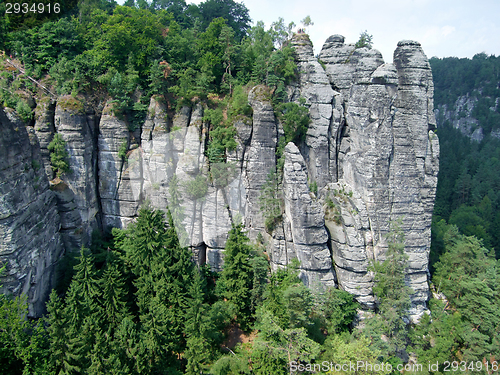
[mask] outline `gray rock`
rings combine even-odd
[[[44,167],[49,180],[53,180],[54,174],[50,162],[50,153],[48,149],[48,146],[52,140],[55,132],[54,118],[55,112],[55,101],[48,96],[37,101],[37,105],[35,109],[35,123],[34,128],[40,144],[40,151]]]
[[[337,135],[337,184],[329,185],[329,195],[335,205],[335,209],[326,208],[326,225],[330,233],[332,253],[339,286],[355,295],[359,301],[368,306],[373,306],[374,301],[371,293],[372,276],[368,270],[369,262],[383,259],[387,249],[386,236],[391,221],[402,220],[402,228],[406,234],[405,251],[409,256],[408,283],[416,292],[412,297],[412,316],[416,317],[422,313],[429,295],[427,281],[422,278],[427,271],[430,242],[430,225],[437,179],[439,148],[437,136],[432,131],[436,125],[432,103],[433,85],[429,63],[418,42],[408,41],[400,42],[394,54],[394,64],[384,64],[380,55],[377,51],[345,45],[339,35],[328,38],[319,56],[326,66],[326,72],[333,87],[338,88],[342,94],[344,113]]]
[[[15,122],[10,121],[4,111],[0,108],[0,125],[2,129],[0,133],[0,263],[6,266],[6,271],[0,279],[1,293],[18,295],[22,293],[27,295],[30,317],[40,317],[45,311],[45,302],[55,282],[55,267],[63,252],[63,246],[59,233],[60,222],[56,207],[56,199],[49,187],[40,152],[40,146],[32,128],[29,135],[23,123],[11,115]]]
[[[250,228],[249,235],[252,239],[256,238],[258,233],[264,231],[264,219],[260,209],[259,198],[261,194],[261,190],[267,179],[270,172],[274,171],[276,167],[277,128],[273,108],[269,99],[269,89],[263,86],[256,86],[250,92],[248,97],[249,103],[252,107],[253,111],[253,127],[251,140],[247,150],[244,156],[243,171],[243,176],[244,186],[247,193],[246,200],[245,220],[244,222],[246,227]]]
[[[312,287],[317,289],[320,285],[313,285],[322,279],[324,286],[335,286],[331,254],[327,245],[328,235],[325,229],[324,216],[321,206],[309,189],[307,182],[307,169],[303,158],[295,144],[289,143],[285,148],[285,160],[283,176],[283,183],[286,223],[290,223],[289,229],[285,230],[285,240],[290,243],[287,247],[293,249],[286,256],[288,263],[295,257],[300,261],[300,270],[307,271],[303,275],[303,281]],[[279,259],[281,254],[272,253]],[[319,271],[321,275],[315,273],[314,271]]]
[[[63,174],[61,178],[74,195],[74,202],[81,219],[81,227],[72,233],[72,243],[89,245],[92,231],[98,227],[98,213],[99,209],[96,186],[96,166],[97,156],[96,135],[93,122],[89,122],[85,107],[83,98],[74,98],[70,96],[62,96],[57,101],[54,120],[56,132],[60,134],[66,143],[66,148],[69,155],[69,164],[70,172]],[[74,222],[72,217],[70,223],[62,222],[63,228],[70,228]],[[65,249],[69,250],[79,250],[77,249]],[[65,218],[64,214],[61,219]]]
[[[103,111],[99,126],[98,147],[99,193],[101,201],[103,224],[104,228],[109,227],[125,227],[136,215],[140,204],[141,162],[138,158],[139,153],[129,154],[130,133],[126,123],[115,116],[112,107],[113,103],[107,103]]]

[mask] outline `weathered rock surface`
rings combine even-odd
[[[383,260],[387,245],[385,237],[389,230],[389,223],[402,220],[402,228],[405,233],[405,251],[409,257],[409,264],[407,282],[416,291],[412,296],[412,315],[417,316],[423,312],[429,294],[427,282],[428,256],[430,245],[430,225],[436,186],[439,150],[437,136],[432,132],[436,125],[433,110],[433,84],[429,63],[418,42],[400,41],[394,55],[394,64],[384,64],[379,53],[365,48],[355,49],[349,45],[344,45],[341,37],[333,36],[328,39],[320,54],[320,59],[325,63],[330,82],[343,93],[345,122],[338,141],[338,168],[337,175],[344,197],[335,199],[340,211],[339,225],[329,224],[334,259],[339,285],[357,296],[359,300],[367,305],[372,305],[371,281],[367,268],[370,259]],[[357,214],[346,214],[346,210]]]
[[[92,114],[87,114],[82,99],[76,99],[70,96],[66,96],[58,99],[55,111],[55,129],[64,139],[69,156],[69,164],[70,172],[63,174],[62,179],[69,192],[64,190],[64,194],[58,194],[59,205],[65,207],[63,211],[72,213],[61,216],[62,232],[64,240],[68,250],[77,250],[83,245],[88,245],[93,230],[98,228],[99,223],[98,219],[99,209],[97,194],[96,164],[97,160],[97,147],[96,143],[97,133]],[[70,205],[75,207],[70,209]]]
[[[40,144],[40,151],[43,162],[43,166],[50,181],[54,176],[54,172],[51,167],[50,162],[50,154],[48,148],[48,146],[52,140],[55,132],[54,118],[55,112],[55,101],[49,98],[44,98],[37,102],[37,106],[35,110],[35,124],[34,128]]]
[[[300,261],[300,276],[307,285],[317,290],[336,285],[350,292],[367,307],[373,307],[373,276],[368,270],[371,261],[385,259],[390,222],[400,221],[406,236],[405,251],[409,257],[407,282],[414,290],[411,316],[416,317],[423,312],[429,293],[427,282],[431,218],[437,181],[439,145],[435,130],[432,76],[427,58],[417,42],[403,41],[398,44],[393,63],[385,63],[378,51],[345,44],[343,36],[335,35],[327,39],[318,60],[307,35],[298,33],[290,42],[295,48],[299,79],[287,88],[290,101],[299,102],[304,98],[311,120],[304,142],[300,145],[288,144],[284,151],[284,166],[278,194],[283,201],[282,220],[267,235],[259,199],[270,172],[277,171],[276,150],[284,130],[275,117],[269,89],[259,85],[250,90],[248,100],[253,110],[252,118],[241,118],[235,123],[237,148],[226,154],[226,163],[208,163],[206,152],[211,130],[203,118],[204,107],[200,104],[183,107],[174,114],[160,97],[152,97],[145,122],[141,129],[130,129],[126,121],[114,116],[110,102],[104,107],[100,120],[77,99],[62,96],[55,104],[43,100],[38,108],[35,129],[46,174],[52,177],[47,146],[56,131],[66,141],[71,171],[53,182],[52,191],[41,194],[53,206],[56,197],[61,225],[60,231],[67,250],[86,244],[93,228],[126,227],[136,216],[141,204],[147,202],[157,209],[170,209],[181,243],[193,249],[194,259],[201,264],[208,262],[216,271],[222,268],[223,251],[232,223],[242,221],[253,241],[262,233],[266,237],[272,270],[286,266],[295,258]],[[22,211],[16,207],[39,207],[29,188],[26,197],[14,196],[6,173],[0,180],[9,195],[0,204],[6,207],[5,228],[28,226],[24,220],[7,221]],[[7,249],[9,262],[26,264],[25,257],[36,251],[9,232],[1,233],[0,249]],[[15,282],[14,277],[26,280],[28,267],[15,265],[8,288],[32,292],[30,287]],[[47,229],[53,233],[52,254],[60,253],[59,224]],[[0,172],[20,167],[11,160],[26,157],[9,150],[8,162]],[[29,179],[37,178],[34,173],[20,182],[29,187]],[[39,237],[50,243],[40,228]]]
[[[16,294],[25,293],[28,299],[30,316],[40,316],[45,310],[45,302],[55,281],[55,267],[63,252],[63,246],[59,233],[60,221],[56,206],[56,199],[49,187],[40,152],[40,148],[33,130],[28,133],[24,124],[13,115],[10,121],[4,111],[0,108],[0,261],[7,269],[0,279],[1,292]]]
[[[103,227],[125,227],[136,216],[140,201],[138,196],[134,196],[134,185],[141,183],[140,161],[137,154],[129,156],[129,148],[131,141],[131,135],[125,121],[120,120],[114,113],[110,102],[104,108],[99,124],[98,147],[98,163],[99,193],[102,210]]]
[[[264,231],[264,218],[260,208],[259,198],[261,194],[261,190],[266,182],[268,175],[276,169],[276,151],[278,136],[278,132],[273,108],[268,96],[268,89],[263,86],[257,86],[250,91],[248,99],[253,111],[253,126],[251,140],[245,155],[243,169],[245,188],[247,193],[246,197],[245,226],[251,229],[249,233],[251,238],[254,239],[258,233]]]
[[[285,159],[283,175],[283,183],[285,207],[285,225],[290,227],[285,232],[287,261],[290,262],[294,257],[300,261],[300,276],[306,285],[318,290],[330,286],[335,286],[331,255],[327,244],[328,236],[325,226],[323,210],[315,195],[309,191],[307,180],[307,171],[304,159],[295,144],[289,143],[285,148]],[[281,261],[272,259],[274,263]]]
[[[295,47],[297,66],[299,73],[299,79],[291,98],[292,101],[298,101],[300,97],[305,99],[308,106],[311,120],[306,136],[305,145],[305,155],[308,165],[308,176],[311,181],[315,181],[321,190],[331,179],[331,175],[336,169],[336,158],[331,153],[335,148],[335,137],[331,135],[336,134],[340,125],[341,111],[340,93],[333,90],[324,70],[314,55],[311,42],[306,34],[298,34],[292,41],[292,46]]]

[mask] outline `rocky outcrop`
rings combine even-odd
[[[29,133],[23,123],[14,116],[9,119],[1,108],[0,110],[0,263],[7,268],[0,277],[1,292],[17,294],[23,293],[27,295],[30,316],[40,316],[45,310],[45,302],[55,281],[55,267],[63,252],[63,246],[59,233],[60,221],[56,206],[56,199],[49,186],[43,165],[39,144],[33,130],[28,127]]]
[[[152,97],[143,127],[135,127],[113,112],[113,103],[106,104],[99,119],[81,100],[70,96],[59,98],[56,103],[40,100],[35,126],[46,174],[52,177],[47,146],[56,131],[66,141],[71,171],[52,181],[52,192],[47,191],[46,198],[57,196],[62,238],[68,250],[87,244],[93,228],[126,227],[136,216],[141,204],[148,203],[157,209],[170,210],[181,244],[192,248],[195,262],[210,264],[214,270],[220,270],[223,263],[223,251],[232,223],[243,221],[252,240],[265,238],[272,270],[287,266],[294,259],[298,259],[301,280],[315,290],[337,285],[353,294],[365,307],[374,307],[373,274],[368,270],[371,262],[385,259],[390,222],[399,222],[405,234],[405,250],[409,258],[407,284],[413,288],[411,316],[417,317],[422,313],[429,295],[427,281],[431,218],[437,181],[439,145],[435,130],[432,76],[427,58],[417,42],[403,41],[398,44],[393,63],[385,63],[378,51],[344,43],[343,36],[335,35],[327,39],[318,59],[314,56],[311,42],[305,33],[292,38],[298,70],[297,80],[287,88],[288,100],[307,105],[311,120],[304,141],[297,145],[291,143],[285,146],[283,171],[277,168],[276,152],[284,129],[275,116],[269,87],[256,86],[247,94],[253,117],[240,116],[235,123],[237,148],[227,151],[224,163],[208,162],[211,124],[203,120],[204,105],[183,106],[175,114],[161,97]],[[278,175],[276,199],[282,207],[281,220],[276,218],[274,228],[266,227],[260,199],[272,171]],[[10,235],[4,236],[0,246],[28,251]],[[36,206],[36,200],[27,193],[27,204]],[[24,279],[28,271],[12,271]],[[58,224],[52,230],[56,247]],[[16,228],[25,224],[7,222]],[[13,260],[25,256],[13,255]]]
[[[55,112],[55,101],[47,97],[38,101],[35,110],[35,122],[34,129],[40,145],[40,151],[45,171],[49,180],[51,180],[54,176],[54,172],[51,167],[50,160],[50,153],[48,149],[48,146],[52,140],[55,132],[54,118]]]
[[[341,91],[345,118],[337,143],[338,182],[344,187],[334,189],[339,197],[334,199],[339,211],[338,225],[329,224],[332,243],[333,256],[339,285],[355,295],[367,305],[372,305],[370,273],[366,271],[370,260],[383,260],[387,247],[386,238],[390,222],[402,221],[401,225],[406,237],[405,250],[409,257],[408,284],[416,291],[412,296],[412,315],[417,316],[424,310],[428,296],[427,273],[431,218],[437,180],[438,147],[432,101],[433,89],[432,77],[428,61],[418,42],[400,41],[394,55],[394,64],[384,64],[379,53],[365,48],[355,49],[351,46],[343,44],[343,38],[334,35],[328,39],[319,57],[325,63],[330,82]],[[357,218],[345,214],[346,209],[356,213]]]
[[[96,142],[97,136],[97,129],[92,113],[87,113],[83,99],[70,96],[58,98],[54,119],[56,132],[60,134],[65,142],[69,157],[69,171],[61,176],[64,183],[55,189],[61,211],[61,221],[62,227],[61,231],[67,250],[77,250],[83,245],[88,246],[93,230],[98,228],[99,224],[98,218],[99,208],[97,193],[97,180],[96,176],[97,148]]]
[[[278,131],[273,108],[271,103],[268,89],[263,86],[257,86],[250,91],[248,99],[253,111],[253,116],[252,133],[250,143],[244,157],[244,165],[243,169],[246,194],[245,226],[250,228],[250,236],[253,240],[258,233],[264,231],[264,218],[260,206],[259,198],[263,187],[270,173],[276,170],[276,150],[278,138]]]
[[[121,228],[126,226],[137,214],[140,201],[140,197],[134,195],[134,191],[140,189],[141,180],[140,161],[136,154],[130,156],[129,151],[132,136],[125,121],[121,120],[113,113],[113,103],[107,103],[103,110],[99,125],[98,144],[98,169],[99,193],[102,210],[102,218],[104,228],[114,227]]]
[[[286,266],[293,258],[300,260],[300,276],[305,284],[317,290],[335,286],[331,255],[327,244],[328,240],[328,235],[325,228],[324,215],[321,205],[314,194],[309,191],[307,180],[307,170],[304,159],[295,144],[289,143],[285,148],[285,159],[283,175],[283,184],[285,208],[284,223],[285,231],[286,259],[272,257],[273,262]]]
[[[342,112],[340,94],[333,90],[326,73],[318,61],[314,56],[311,42],[306,34],[298,34],[291,42],[296,51],[296,58],[299,78],[290,100],[297,101],[304,98],[309,109],[311,121],[306,135],[304,152],[308,165],[308,175],[310,182],[314,181],[321,190],[331,180],[331,176],[336,174],[336,158],[335,151],[336,141],[335,137],[341,122]]]

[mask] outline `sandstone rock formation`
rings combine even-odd
[[[409,255],[408,284],[416,291],[412,296],[412,315],[417,316],[422,313],[429,295],[427,281],[431,218],[436,187],[439,149],[437,137],[434,133],[435,125],[432,100],[433,86],[429,63],[418,42],[400,41],[394,55],[394,64],[384,64],[378,52],[364,48],[354,49],[349,45],[344,45],[342,36],[333,36],[328,39],[318,57],[324,62],[332,86],[338,88],[342,96],[345,120],[340,126],[337,138],[337,181],[344,185],[337,194],[342,199],[335,199],[341,208],[340,220],[342,229],[338,227],[331,231],[332,248],[338,280],[341,287],[358,296],[359,300],[369,305],[373,303],[370,288],[370,276],[366,269],[370,260],[383,260],[387,245],[385,237],[389,230],[389,223],[401,220],[406,239],[405,252]],[[346,207],[360,216],[359,221],[344,213]]]
[[[209,263],[213,269],[220,270],[223,262],[223,251],[231,224],[242,220],[252,241],[264,237],[272,269],[286,266],[295,258],[300,261],[300,276],[306,285],[318,291],[337,285],[353,294],[367,307],[373,307],[373,276],[368,270],[371,262],[384,259],[390,222],[400,222],[406,236],[405,250],[409,257],[407,282],[414,290],[411,315],[416,318],[424,311],[429,292],[427,282],[431,217],[437,181],[439,145],[435,130],[432,76],[427,58],[417,42],[403,41],[398,44],[393,63],[385,63],[378,51],[344,43],[343,36],[335,35],[327,39],[318,59],[314,55],[308,35],[298,34],[292,40],[298,69],[297,80],[287,88],[289,101],[305,101],[311,120],[304,142],[298,145],[291,143],[285,146],[283,172],[279,171],[278,194],[282,202],[282,216],[270,234],[266,232],[260,198],[270,172],[277,171],[276,151],[284,129],[275,117],[268,87],[256,86],[249,91],[248,100],[254,115],[235,122],[237,147],[226,155],[226,163],[209,163],[206,154],[211,129],[203,118],[204,105],[184,106],[174,114],[160,97],[152,97],[144,125],[135,128],[114,114],[112,103],[107,103],[98,118],[81,100],[62,96],[57,102],[41,101],[37,110],[35,129],[46,174],[52,177],[47,146],[56,131],[66,141],[71,171],[53,183],[62,227],[57,223],[40,232],[38,240],[47,244],[50,231],[52,251],[46,245],[44,258],[53,261],[60,254],[59,230],[67,251],[87,244],[94,228],[124,227],[134,220],[141,204],[146,202],[159,209],[171,211],[181,243],[191,248],[198,264]],[[9,233],[1,238],[0,249],[12,249],[5,253],[10,262],[21,262],[34,250]],[[11,219],[20,212],[21,203],[5,209],[4,228],[28,226],[28,222]],[[7,288],[17,291],[23,289],[14,277],[26,280],[28,268],[15,266]],[[54,193],[38,186],[52,210],[44,210],[45,215],[54,215]],[[12,197],[12,202],[22,201],[29,207],[39,204],[30,192],[25,196]],[[32,170],[20,183],[28,186],[36,173]],[[36,292],[24,283],[25,292],[43,294],[46,290]],[[0,173],[14,165],[13,156]],[[6,171],[0,182],[11,184]],[[53,274],[49,264],[46,275]],[[318,191],[309,191],[314,184]]]
[[[60,134],[66,143],[66,148],[69,155],[69,172],[64,174],[62,183],[55,189],[61,213],[62,235],[67,251],[78,250],[83,245],[88,245],[93,230],[98,228],[98,218],[99,208],[98,204],[96,180],[97,147],[96,143],[97,135],[97,127],[91,114],[87,114],[82,98],[77,99],[70,96],[65,96],[58,99],[54,115],[55,131]]]
[[[55,267],[63,252],[63,244],[59,235],[60,221],[56,206],[56,199],[49,187],[40,152],[40,146],[32,128],[28,132],[24,124],[13,115],[9,119],[4,111],[0,108],[0,267],[5,266],[5,271],[0,277],[1,291],[15,294],[26,293],[29,306],[29,315],[40,316],[45,310],[45,304],[51,289],[54,285]]]

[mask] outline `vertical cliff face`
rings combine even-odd
[[[342,96],[345,118],[337,135],[337,178],[342,187],[336,189],[338,195],[334,199],[339,206],[340,219],[329,223],[333,254],[339,284],[369,306],[373,301],[370,288],[371,276],[366,270],[370,260],[383,260],[387,245],[385,237],[389,230],[389,223],[401,220],[401,226],[405,234],[405,251],[409,257],[407,283],[416,291],[412,296],[412,315],[416,316],[423,311],[428,295],[427,277],[431,218],[436,187],[439,149],[437,137],[434,133],[435,121],[432,102],[433,86],[429,63],[418,42],[400,41],[394,55],[394,64],[384,64],[378,52],[364,48],[356,49],[352,46],[343,44],[343,37],[333,36],[328,39],[319,57],[325,63],[328,76],[333,87],[338,88]],[[355,212],[359,218],[353,217],[345,211]]]
[[[173,115],[160,97],[152,97],[145,122],[141,128],[133,128],[113,112],[112,103],[106,104],[99,119],[78,99],[63,96],[56,101],[39,101],[34,131],[41,143],[26,148],[27,137],[23,125],[12,125],[8,133],[2,133],[2,143],[12,137],[3,162],[0,179],[7,194],[2,207],[0,248],[11,267],[6,287],[17,292],[27,291],[36,305],[48,287],[31,286],[25,281],[30,272],[45,275],[34,280],[49,280],[53,265],[61,250],[59,231],[67,251],[87,245],[93,228],[126,227],[137,215],[140,205],[146,202],[158,209],[170,210],[182,245],[189,246],[198,264],[208,263],[216,270],[221,270],[227,234],[234,222],[243,222],[252,240],[264,235],[272,270],[286,266],[294,259],[300,260],[300,276],[306,285],[318,291],[337,285],[351,293],[367,307],[374,307],[373,276],[368,270],[372,261],[385,259],[390,222],[400,222],[406,237],[405,250],[409,257],[407,282],[414,290],[411,316],[417,317],[423,312],[428,295],[427,275],[431,217],[437,181],[439,146],[434,130],[432,75],[427,59],[418,42],[403,41],[398,44],[393,63],[385,63],[378,51],[345,44],[343,36],[335,35],[327,39],[318,59],[314,57],[312,46],[306,34],[298,34],[290,41],[296,52],[297,80],[288,87],[289,101],[305,101],[311,120],[304,142],[297,145],[290,143],[284,148],[284,165],[276,193],[283,206],[282,216],[270,234],[266,232],[260,198],[270,172],[276,171],[276,152],[283,129],[275,116],[269,89],[263,86],[252,87],[247,97],[254,115],[235,122],[237,148],[227,152],[225,163],[209,163],[205,153],[211,130],[203,119],[204,105],[185,106]],[[53,178],[47,146],[57,131],[66,142],[71,171],[52,181],[52,192],[33,182],[45,176],[43,167],[22,176],[14,176],[14,168],[21,168],[18,160],[39,158],[49,179]],[[48,207],[40,221],[52,223],[35,231],[32,217],[25,217],[21,208],[39,210],[40,198]],[[23,230],[33,234],[41,246],[24,243]],[[26,265],[34,252],[44,260],[35,267]],[[17,183],[28,187],[25,195],[13,192]],[[20,134],[13,130],[16,126],[24,129]],[[309,191],[314,183],[318,191]],[[58,216],[54,206],[57,197]]]
[[[87,113],[82,97],[77,99],[70,96],[58,98],[54,116],[55,131],[60,134],[65,143],[68,154],[69,171],[62,176],[62,181],[56,181],[54,188],[58,201],[58,205],[61,213],[62,236],[68,251],[74,250],[88,244],[93,230],[98,228],[98,216],[99,210],[96,185],[97,141],[97,127],[92,113]]]
[[[2,109],[0,109],[0,263],[7,268],[0,278],[0,284],[3,292],[16,294],[26,293],[29,304],[29,315],[39,317],[45,310],[45,302],[54,284],[55,266],[63,251],[63,244],[59,235],[60,221],[56,206],[56,199],[48,184],[43,165],[39,144],[33,130],[28,128],[13,115],[9,115],[10,119]]]

